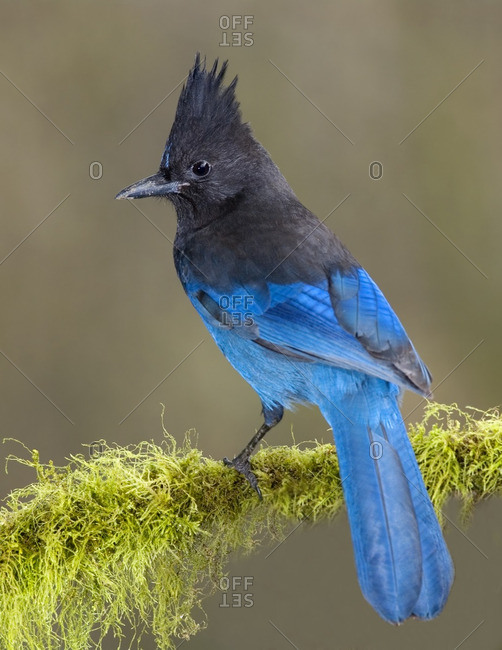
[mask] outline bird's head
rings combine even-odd
[[[132,199],[154,196],[167,198],[173,202],[180,218],[188,217],[200,223],[216,217],[242,195],[247,190],[263,187],[265,175],[268,185],[275,174],[282,176],[264,149],[255,139],[248,124],[243,123],[235,93],[237,77],[227,86],[222,85],[227,66],[227,61],[218,68],[218,59],[210,70],[197,54],[194,65],[189,73],[179,99],[175,117],[158,172],[122,190],[116,197]]]

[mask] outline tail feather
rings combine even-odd
[[[400,457],[409,485],[415,513],[419,527],[422,559],[422,585],[420,595],[412,611],[412,615],[424,619],[435,618],[442,610],[448,597],[454,579],[454,567],[437,518],[428,494],[412,448],[406,433],[396,401],[389,397],[393,421],[386,427],[389,442],[396,450]]]
[[[432,618],[440,612],[446,601],[453,579],[453,566],[433,508],[425,488],[397,403],[397,389],[386,382],[375,378],[368,378],[371,388],[362,386],[358,391],[336,398],[337,406],[325,399],[320,407],[333,429],[354,549],[357,572],[363,595],[383,618],[394,623],[400,623],[409,617]]]

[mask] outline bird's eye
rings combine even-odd
[[[202,160],[193,164],[191,169],[193,173],[197,176],[202,177],[208,175],[211,169],[211,164],[204,160]]]

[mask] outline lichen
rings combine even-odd
[[[189,638],[207,623],[200,601],[213,590],[225,572],[225,564],[232,551],[250,551],[258,544],[282,534],[286,525],[307,519],[313,522],[333,517],[344,504],[334,446],[314,443],[284,447],[264,447],[252,458],[264,498],[262,502],[242,477],[219,461],[203,457],[188,435],[180,447],[165,430],[163,443],[145,442],[126,447],[101,443],[99,453],[72,455],[64,468],[42,463],[35,449],[26,458],[8,457],[35,469],[36,482],[8,494],[0,511],[0,648],[7,650],[100,648],[105,635],[112,630],[119,646],[125,627],[133,627],[137,646],[145,629],[153,630],[159,649],[172,649],[176,638]],[[450,496],[459,495],[467,514],[475,501],[502,491],[502,419],[495,409],[487,412],[429,403],[422,423],[411,426],[409,432],[429,493],[438,512]]]

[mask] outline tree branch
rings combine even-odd
[[[125,448],[102,443],[98,454],[72,456],[65,468],[41,463],[35,450],[29,459],[8,457],[34,468],[38,481],[12,492],[0,512],[0,647],[6,650],[35,649],[98,647],[110,628],[120,637],[126,621],[135,629],[139,646],[142,631],[151,627],[160,649],[173,648],[173,637],[187,638],[206,624],[200,600],[213,590],[223,574],[228,554],[235,550],[250,551],[259,540],[281,539],[286,525],[306,519],[313,522],[334,517],[344,503],[334,446],[315,443],[300,446],[263,448],[252,461],[264,498],[261,503],[242,477],[219,462],[202,456],[187,437],[180,448],[166,431],[161,446],[149,441]],[[455,406],[429,404],[424,421],[408,430],[431,498],[438,512],[450,495],[460,496],[466,514],[476,500],[502,491],[502,420],[496,410],[462,412]]]

